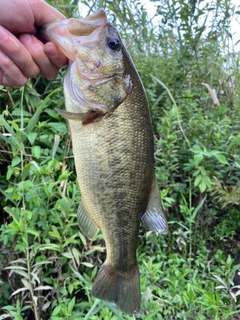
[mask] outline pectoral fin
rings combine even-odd
[[[149,229],[149,230],[153,231],[157,233],[167,233],[168,231],[168,227],[163,208],[162,208],[159,191],[157,184],[156,178],[154,176],[154,179],[151,192],[149,201],[148,206],[146,211],[142,217],[142,221]]]
[[[68,120],[81,121],[86,121],[93,117],[93,113],[94,113],[94,117],[96,117],[95,113],[92,111],[91,111],[84,113],[74,113],[66,111],[61,109],[55,108],[56,111],[64,118]]]
[[[89,215],[83,204],[82,200],[78,208],[77,215],[78,223],[79,227],[84,234],[91,240],[96,236],[99,230],[98,226],[95,223]]]

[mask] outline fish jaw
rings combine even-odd
[[[87,113],[89,109],[100,112],[100,116],[114,110],[123,102],[131,92],[132,88],[132,81],[125,64],[125,49],[117,30],[108,21],[104,10],[100,9],[98,12],[86,18],[80,19],[76,19],[72,18],[67,20],[54,22],[44,27],[44,31],[45,37],[55,43],[64,53],[70,60],[68,73],[65,78],[65,92],[76,107],[81,109],[79,113]],[[76,109],[67,111],[79,112]]]
[[[76,61],[78,69],[78,76],[83,78],[92,82],[118,74],[122,74],[125,69],[123,61],[122,42],[117,30],[108,21],[104,10],[100,9],[98,12],[84,19],[78,19],[72,18],[67,20],[57,21],[42,27],[41,34],[47,39],[56,44],[71,61]],[[108,43],[109,40],[115,41],[120,44],[117,49],[110,49]]]
[[[57,45],[60,49],[67,57],[69,60],[73,61],[75,60],[75,56],[73,52],[74,50],[74,45],[70,34],[68,30],[68,25],[69,21],[67,20],[64,20],[60,21],[56,21],[49,24],[45,25],[42,27],[40,32],[43,37]]]
[[[96,35],[108,22],[105,11],[101,8],[99,11],[92,15],[82,19],[71,18],[67,20],[55,21],[49,24],[44,25],[41,30],[41,34],[47,39],[51,41],[57,45],[71,61],[76,61],[76,50],[75,46],[78,44],[84,45],[86,41],[88,45],[96,43]]]

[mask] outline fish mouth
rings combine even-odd
[[[88,46],[88,47],[96,45],[99,41],[99,36],[101,31],[109,22],[106,15],[105,11],[101,9],[93,14],[87,17],[81,19],[71,18],[66,20],[56,21],[45,25],[41,27],[40,32],[41,37],[56,44],[63,52],[67,56],[69,60],[74,61],[76,60],[76,45]]]
[[[106,113],[110,110],[116,107],[120,100],[122,101],[131,90],[132,86],[130,78],[126,73],[123,61],[123,56],[121,48],[121,40],[117,31],[109,22],[104,10],[100,9],[99,11],[85,18],[79,19],[72,18],[67,20],[57,21],[47,25],[43,26],[41,33],[48,40],[52,41],[69,59],[69,68],[64,83],[65,90],[71,98],[74,105],[79,107],[79,105]],[[108,41],[117,39],[118,48],[111,48]],[[119,86],[119,91],[120,99],[116,95],[116,88],[113,86]]]

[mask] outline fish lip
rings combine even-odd
[[[65,20],[57,20],[52,22],[48,24],[45,24],[37,28],[37,32],[40,37],[45,39],[47,41],[51,41],[51,38],[54,38],[53,33],[52,34],[51,30],[57,27],[62,26],[66,27],[68,23],[68,19],[63,19]]]
[[[50,23],[42,26],[38,29],[38,34],[40,38],[47,41],[51,41],[56,44],[71,61],[75,61],[75,41],[81,41],[81,44],[87,46],[91,45],[88,36],[96,32],[101,30],[106,27],[106,25],[110,24],[105,13],[104,9],[100,9],[95,13],[90,16],[83,18],[79,19],[73,18],[61,20],[57,20]],[[84,38],[88,39],[86,44]],[[93,37],[94,42],[97,40]]]

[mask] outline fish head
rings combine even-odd
[[[101,8],[99,11],[85,18],[79,19],[73,18],[66,20],[54,22],[44,27],[44,33],[46,37],[57,45],[74,64],[71,75],[66,85],[69,87],[74,85],[75,89],[70,92],[79,90],[78,95],[84,98],[90,107],[99,108],[106,112],[115,107],[122,101],[131,90],[131,81],[129,76],[126,72],[126,66],[125,49],[117,29],[109,23],[105,11]],[[111,89],[115,89],[115,93]]]

